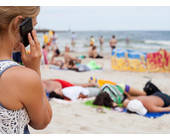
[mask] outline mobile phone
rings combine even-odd
[[[28,17],[26,18],[25,18],[23,22],[19,25],[19,28],[21,37],[21,41],[24,45],[26,48],[29,44],[28,37],[28,33],[32,33],[31,32],[33,29],[32,22],[32,18]]]

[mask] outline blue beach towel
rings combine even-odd
[[[153,113],[150,112],[146,114],[145,117],[151,118],[155,118],[163,116],[165,114],[170,114],[170,112],[155,112],[157,113],[151,112]]]
[[[145,117],[150,118],[157,118],[163,116],[165,114],[170,114],[170,112],[146,112],[148,113],[144,115]],[[127,109],[124,109],[123,112],[127,112]]]
[[[145,115],[144,116],[144,117],[151,118],[157,118],[162,116],[166,114],[170,114],[170,112],[149,112]],[[98,107],[95,105],[93,105],[93,100],[88,100],[90,101],[86,101],[84,104],[88,106],[94,107]],[[115,109],[115,111],[122,112],[127,112],[127,109],[123,108],[122,110],[122,107],[119,111],[119,109]],[[110,108],[109,107],[109,109],[110,109]]]

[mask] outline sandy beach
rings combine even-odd
[[[51,99],[50,103],[52,107],[53,113],[52,121],[50,123],[44,130],[36,130],[29,128],[31,133],[36,134],[57,134],[74,133],[78,134],[91,133],[170,133],[170,115],[165,115],[156,119],[152,119],[141,116],[135,114],[131,114],[118,112],[112,110],[104,109],[105,113],[101,113],[97,112],[95,108],[90,107],[83,104],[84,100],[79,100],[75,102],[68,102],[55,99]],[[100,79],[110,80],[119,83],[126,83],[133,87],[137,88],[142,90],[146,82],[150,79],[165,93],[170,94],[170,85],[169,87],[170,79],[170,73],[152,73],[144,72],[146,73],[132,72],[126,72],[114,71],[111,67],[111,58],[108,54],[104,59],[94,59],[97,63],[103,66],[103,70],[99,70],[84,72],[78,72],[62,70],[56,70],[50,69],[45,66],[41,66],[42,79],[58,78],[66,80],[72,83],[87,83],[90,76],[94,76]],[[87,64],[91,59],[87,58],[82,60],[82,64]],[[78,53],[72,53],[72,55],[78,56]],[[61,57],[56,59],[62,59]]]

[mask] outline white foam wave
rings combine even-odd
[[[144,42],[147,44],[156,44],[165,45],[169,45],[170,47],[170,41],[158,40],[145,40]]]

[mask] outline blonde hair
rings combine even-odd
[[[18,16],[23,16],[24,18],[27,17],[35,17],[39,14],[40,8],[39,6],[0,6],[0,32],[5,30],[9,28],[8,27],[12,20],[13,19]]]

